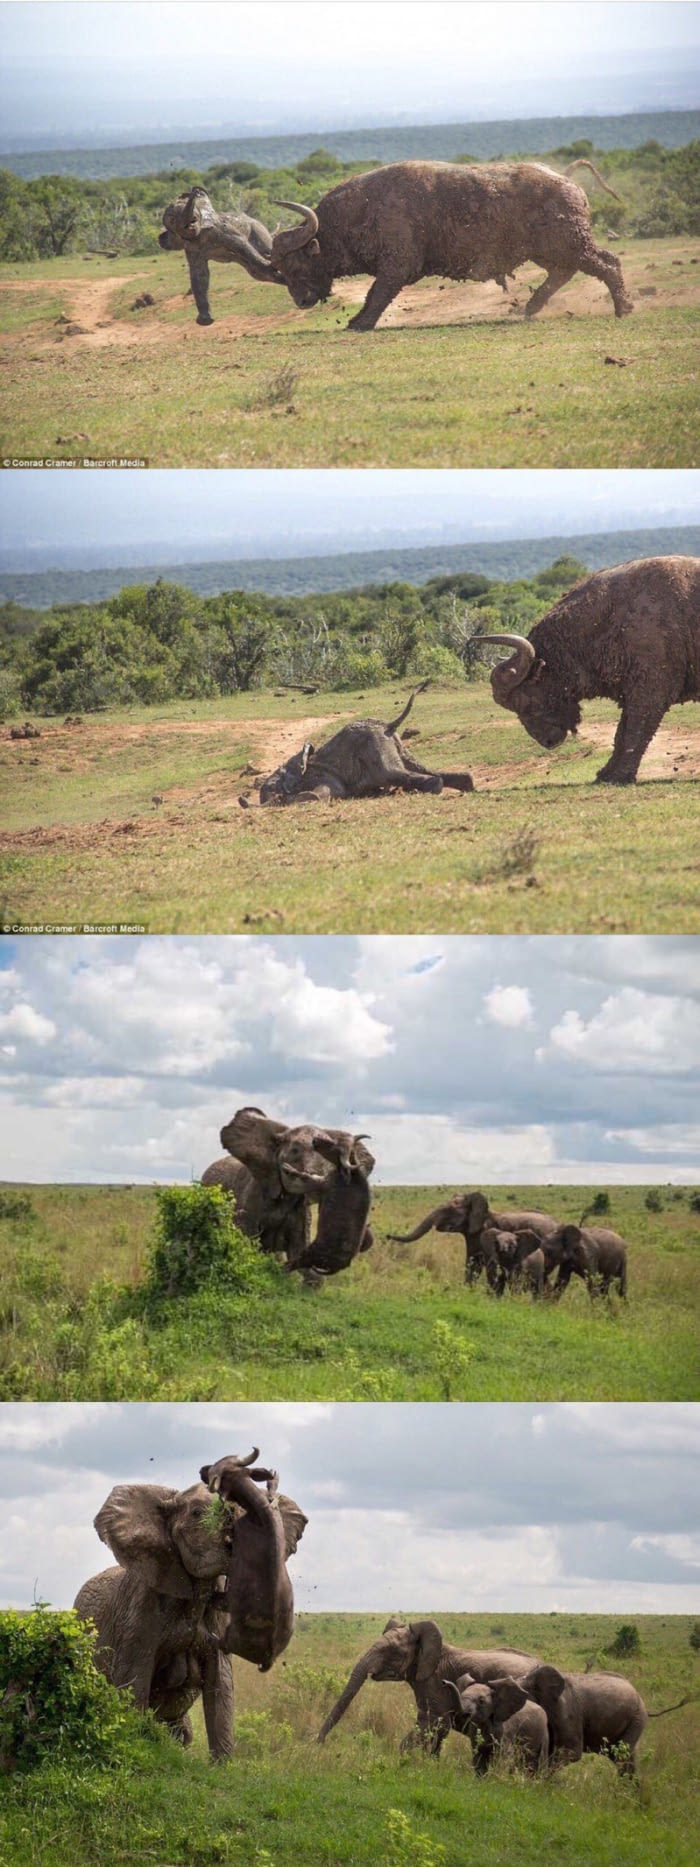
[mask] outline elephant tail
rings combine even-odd
[[[410,712],[414,702],[415,698],[427,688],[430,680],[426,679],[412,692],[406,705],[402,712],[392,721],[385,725],[384,730],[387,736],[394,734],[403,723]]]
[[[664,1708],[660,1710],[648,1713],[649,1718],[655,1718],[662,1717],[684,1707],[691,1701],[687,1694],[681,1701],[669,1707]]]

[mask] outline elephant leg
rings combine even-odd
[[[221,1652],[212,1644],[204,1658],[202,1693],[204,1717],[210,1755],[214,1761],[228,1760],[233,1754],[233,1728],[234,1694],[232,1667],[228,1655]]]
[[[371,1249],[375,1241],[373,1232],[370,1226],[366,1226],[360,1246],[360,1253],[363,1254]]]
[[[193,1741],[193,1728],[189,1714],[185,1715],[169,1726],[170,1733],[183,1748],[189,1748]]]
[[[441,775],[437,773],[421,773],[407,772],[404,776],[391,774],[391,783],[407,793],[416,793],[440,795],[443,788],[443,780]]]
[[[188,251],[186,256],[189,270],[190,287],[197,309],[197,323],[202,326],[211,325],[214,321],[210,309],[208,296],[209,278],[209,268],[207,259],[203,254]]]
[[[470,774],[465,772],[440,771],[440,775],[443,785],[463,793],[473,793],[475,788]]]
[[[623,784],[634,783],[643,755],[662,721],[666,709],[654,703],[652,698],[645,699],[641,696],[631,704],[626,702],[623,706],[621,715],[615,735],[612,754],[605,766],[597,773],[596,782],[600,783]]]
[[[351,330],[365,332],[374,329],[383,312],[403,288],[406,282],[405,277],[386,273],[377,277],[372,285],[362,308],[349,322],[347,328]]]
[[[574,275],[577,267],[571,266],[558,269],[551,269],[546,278],[534,292],[525,308],[525,318],[529,319],[533,317],[541,310],[557,291],[563,287]]]
[[[139,1626],[131,1638],[124,1639],[115,1648],[111,1671],[111,1681],[117,1689],[129,1688],[139,1709],[149,1709],[155,1669],[156,1642],[149,1644],[145,1638],[143,1626]]]

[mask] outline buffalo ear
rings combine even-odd
[[[504,1723],[523,1707],[527,1699],[527,1693],[515,1680],[509,1676],[490,1682],[494,1720],[498,1723]]]
[[[133,1574],[148,1587],[179,1599],[192,1599],[194,1591],[193,1580],[182,1563],[170,1533],[170,1524],[174,1509],[181,1499],[177,1491],[160,1486],[133,1484],[114,1487],[94,1520],[97,1533],[111,1550],[120,1566]]]
[[[308,1523],[308,1518],[294,1501],[280,1493],[277,1498],[277,1503],[283,1522],[285,1538],[285,1553],[287,1558],[293,1555]]]
[[[546,663],[542,658],[538,658],[533,665],[532,670],[528,678],[531,683],[540,680],[546,669]]]
[[[316,256],[320,253],[320,246],[318,241],[315,237],[305,246],[305,251],[311,255]]]
[[[541,1706],[549,1716],[554,1713],[557,1703],[566,1687],[566,1679],[554,1666],[544,1664],[534,1668],[520,1683],[525,1696],[533,1700]]]

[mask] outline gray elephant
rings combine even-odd
[[[529,1698],[519,1682],[507,1676],[487,1683],[478,1683],[467,1674],[456,1682],[447,1679],[444,1684],[453,1704],[453,1728],[467,1736],[472,1744],[474,1770],[478,1774],[485,1774],[498,1754],[508,1756],[531,1775],[545,1768],[549,1757],[549,1737],[547,1716],[542,1707]]]
[[[262,223],[244,214],[218,213],[202,186],[194,186],[163,209],[163,230],[158,237],[158,244],[163,251],[184,251],[187,260],[191,290],[197,309],[197,323],[205,327],[213,323],[208,294],[210,260],[222,263],[237,262],[255,279],[276,283],[276,276],[270,262],[272,236]]]
[[[474,1284],[485,1269],[491,1288],[498,1291],[501,1270],[494,1248],[484,1236],[488,1231],[517,1233],[526,1229],[535,1234],[540,1243],[557,1230],[558,1221],[549,1215],[539,1212],[505,1211],[493,1212],[484,1194],[478,1190],[457,1195],[435,1208],[408,1234],[387,1234],[393,1242],[410,1243],[421,1238],[432,1229],[442,1232],[459,1233],[464,1237],[466,1247],[465,1282]]]
[[[482,1235],[482,1246],[487,1260],[487,1275],[495,1257],[500,1275],[497,1283],[493,1271],[489,1282],[499,1296],[508,1288],[529,1290],[534,1297],[541,1297],[545,1291],[546,1275],[545,1256],[537,1233],[529,1228],[513,1232],[488,1227]]]
[[[364,1137],[353,1137],[349,1132],[304,1125],[289,1127],[268,1117],[257,1107],[244,1107],[221,1130],[220,1140],[228,1156],[215,1162],[202,1174],[203,1185],[220,1185],[235,1196],[237,1223],[248,1236],[258,1238],[262,1251],[285,1254],[288,1270],[298,1268],[310,1244],[312,1204],[319,1204],[319,1228],[326,1241],[332,1234],[345,1242],[338,1250],[341,1259],[350,1241],[363,1250],[367,1227],[358,1235],[357,1188],[353,1176],[356,1167],[368,1181],[376,1160],[364,1145]],[[325,1197],[329,1200],[327,1221],[323,1219]],[[343,1174],[352,1156],[353,1172]]]
[[[575,1224],[562,1225],[546,1240],[545,1253],[548,1275],[556,1266],[558,1273],[553,1293],[560,1296],[567,1287],[573,1274],[577,1275],[585,1282],[591,1296],[607,1295],[612,1285],[616,1284],[621,1298],[627,1295],[627,1248],[621,1236],[607,1228],[591,1227],[583,1228]]]
[[[371,719],[354,721],[342,727],[318,749],[308,742],[282,765],[266,776],[260,785],[258,801],[260,806],[286,806],[293,803],[328,802],[333,799],[378,797],[397,790],[416,793],[441,794],[445,785],[467,794],[475,789],[471,776],[463,771],[432,771],[413,757],[396,735],[411,709],[415,696],[429,684],[425,681],[410,697],[400,715],[388,723]],[[246,809],[251,802],[247,796],[240,796],[239,803]]]
[[[649,1713],[635,1687],[623,1676],[603,1672],[563,1673],[553,1666],[540,1664],[519,1680],[523,1690],[547,1712],[552,1763],[566,1764],[578,1761],[585,1752],[609,1755],[622,1775],[633,1776],[635,1772],[635,1751],[649,1718],[664,1716],[686,1705],[687,1699],[655,1713]]]
[[[439,1754],[445,1738],[454,1725],[454,1703],[448,1688],[449,1681],[456,1683],[467,1674],[481,1684],[507,1676],[513,1680],[538,1667],[541,1662],[518,1650],[461,1650],[445,1642],[438,1624],[429,1619],[407,1624],[392,1616],[379,1637],[357,1662],[344,1689],[323,1723],[318,1739],[321,1744],[342,1717],[366,1680],[407,1682],[413,1691],[418,1715],[417,1727],[403,1740],[402,1750],[419,1744],[432,1754]]]
[[[203,1469],[209,1481],[217,1480],[225,1505],[219,1525],[212,1525],[212,1499],[206,1482],[181,1492],[152,1484],[116,1485],[96,1516],[95,1528],[120,1565],[100,1572],[82,1586],[74,1604],[78,1616],[96,1625],[96,1663],[116,1687],[129,1687],[139,1708],[151,1710],[185,1746],[192,1741],[190,1709],[201,1693],[209,1749],[213,1759],[229,1758],[233,1745],[233,1679],[229,1655],[236,1654],[266,1671],[290,1641],[293,1624],[293,1595],[285,1564],[303,1533],[307,1518],[294,1501],[277,1493],[277,1474],[255,1466],[257,1449],[246,1459],[230,1458]]]

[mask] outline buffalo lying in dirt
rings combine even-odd
[[[515,651],[492,670],[491,683],[495,701],[515,713],[531,736],[541,745],[552,750],[578,729],[583,699],[609,697],[622,708],[611,757],[597,775],[597,781],[620,784],[633,783],[645,751],[670,706],[700,698],[700,558],[666,556],[639,560],[595,573],[568,592],[534,627],[529,638],[507,634],[480,637],[481,642],[504,642]]]
[[[259,793],[259,805],[282,805],[354,797],[375,797],[394,790],[440,794],[445,785],[466,792],[475,789],[467,772],[433,772],[414,759],[395,735],[410,711],[415,697],[413,693],[401,714],[388,724],[373,720],[356,721],[344,726],[317,750],[310,742],[262,781]],[[238,801],[247,809],[250,800],[242,796]]]
[[[222,263],[237,262],[256,279],[276,282],[270,260],[273,238],[262,223],[243,214],[218,213],[203,187],[194,187],[166,207],[163,212],[164,229],[159,236],[159,246],[166,251],[184,250],[187,259],[191,289],[197,309],[199,326],[213,324],[208,295],[210,259]]]
[[[274,232],[269,262],[270,277],[284,282],[298,307],[307,309],[328,298],[334,280],[364,273],[375,277],[366,301],[348,328],[368,332],[402,288],[428,276],[499,282],[505,289],[506,279],[528,260],[544,268],[548,276],[532,294],[525,314],[532,317],[579,270],[602,280],[610,292],[618,318],[633,311],[618,258],[594,242],[588,199],[580,185],[545,167],[531,163],[465,166],[421,161],[395,163],[345,180],[322,197],[316,209],[286,201],[277,203],[303,216],[303,225]],[[251,259],[259,263],[259,254],[251,248]]]

